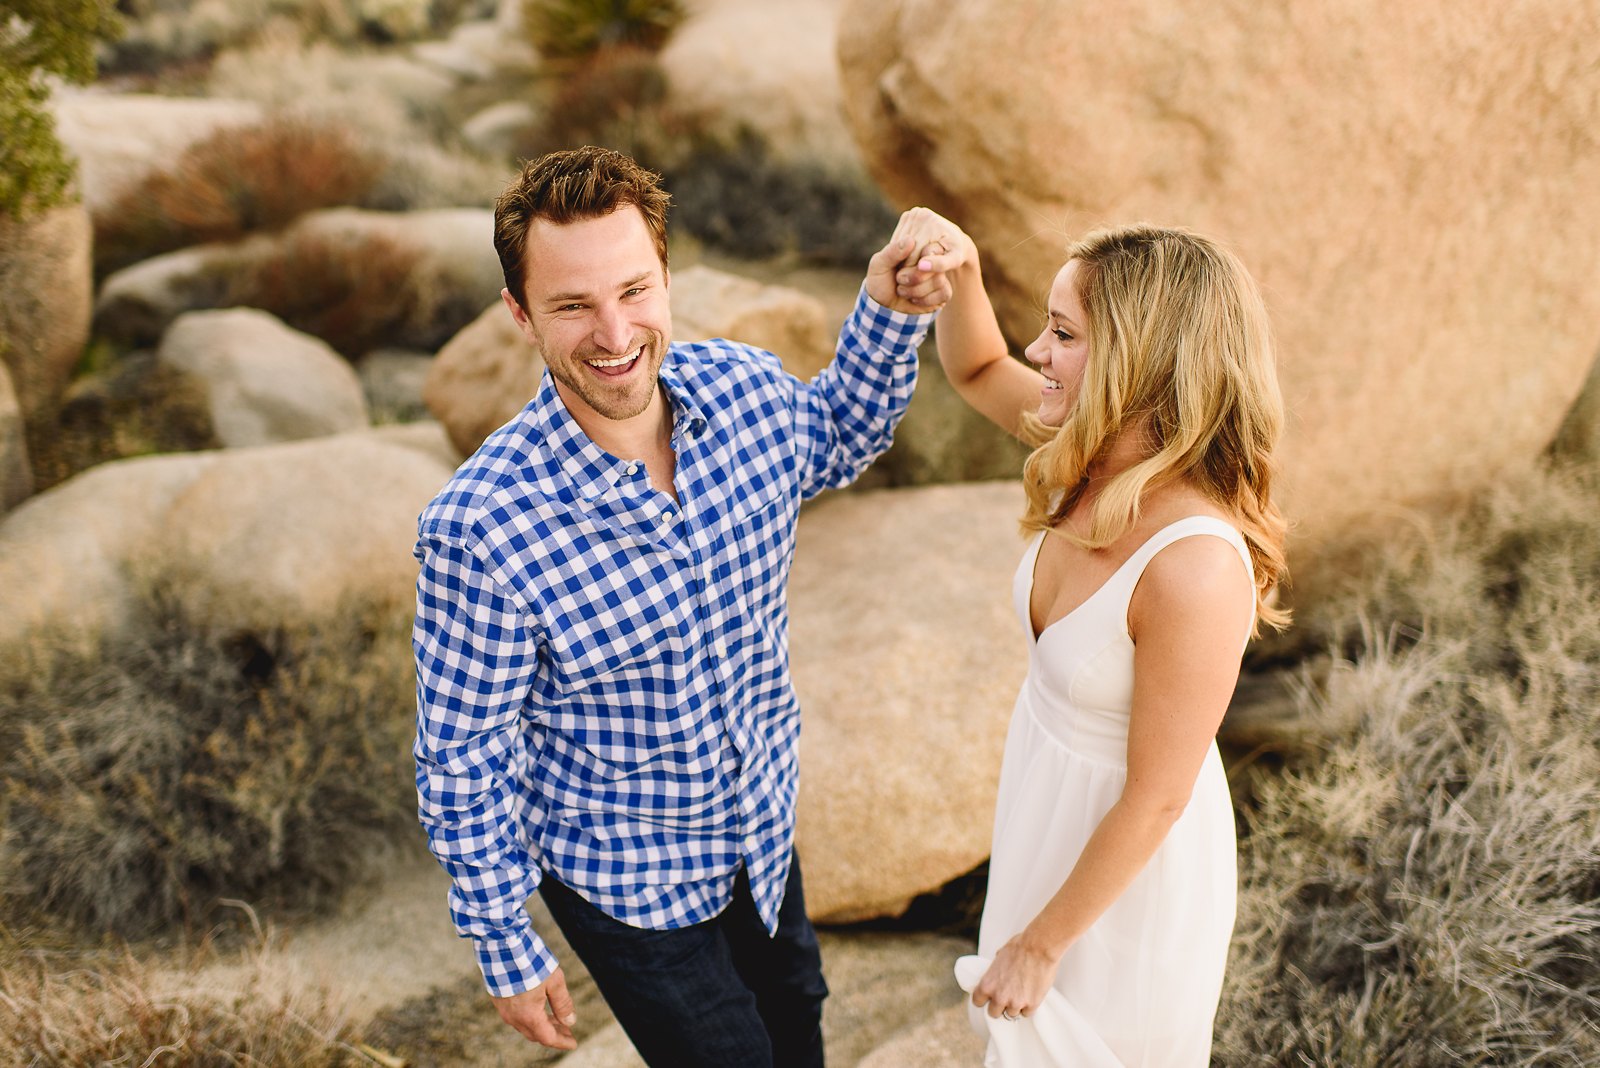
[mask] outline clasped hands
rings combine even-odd
[[[868,294],[881,305],[897,312],[919,314],[940,310],[954,293],[952,275],[958,267],[977,258],[972,242],[961,229],[928,208],[914,207],[903,212],[889,242],[870,260],[866,282]]]

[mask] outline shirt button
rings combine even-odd
[[[639,463],[636,461],[630,461],[626,466],[626,472],[630,475],[636,474],[639,468]]]
[[[718,658],[725,658],[728,654],[728,643],[724,640],[718,637],[713,644],[713,650]]]

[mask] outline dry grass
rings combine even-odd
[[[1440,525],[1381,560],[1327,613],[1306,619],[1339,659],[1327,683],[1304,689],[1301,711],[1347,728],[1315,765],[1254,775],[1242,849],[1240,916],[1213,1061],[1219,1065],[1337,1065],[1363,1068],[1454,1065],[1600,1065],[1600,528],[1600,472],[1568,469],[1529,472],[1452,524]]]
[[[113,207],[96,218],[95,267],[102,275],[159,253],[201,243],[233,240],[251,232],[277,229],[313,209],[362,203],[375,188],[387,161],[347,127],[279,114],[255,127],[224,129],[188,148],[169,169],[157,171],[125,192]]]
[[[38,634],[0,656],[0,917],[13,924],[40,924],[136,938],[204,927],[220,897],[306,908],[331,899],[360,873],[364,853],[413,826],[414,796],[409,748],[414,706],[407,612],[394,605],[352,605],[325,622],[269,633],[244,632],[227,624],[225,610],[202,615],[155,585],[142,596],[138,627],[96,639]]]
[[[288,1065],[322,1068],[381,1063],[364,1053],[350,1024],[331,1011],[316,991],[291,996],[267,994],[250,987],[233,994],[181,986],[125,953],[103,952],[69,954],[31,951],[0,941],[0,1064],[47,1068],[76,1068],[87,1065],[161,1065],[170,1068],[235,1068]]]

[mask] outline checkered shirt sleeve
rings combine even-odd
[[[558,966],[552,954],[533,929],[521,907],[540,882],[537,861],[520,833],[534,815],[535,799],[524,790],[526,758],[520,711],[538,664],[536,640],[511,598],[499,588],[482,563],[461,544],[438,539],[425,543],[417,587],[418,608],[413,638],[418,674],[419,718],[415,748],[421,821],[433,852],[453,880],[448,906],[459,933],[472,937],[490,994],[505,996],[541,984]]]
[[[854,309],[841,330],[835,358],[800,394],[796,423],[803,495],[807,500],[825,489],[846,486],[889,447],[917,380],[917,347],[932,323],[932,315],[909,315],[892,311],[873,300],[862,286]]]

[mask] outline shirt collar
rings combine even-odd
[[[636,468],[630,468],[630,462],[613,457],[593,442],[572,417],[556,390],[553,378],[547,367],[542,375],[540,389],[533,404],[532,437],[542,445],[579,497],[590,500],[602,495]],[[670,346],[657,375],[674,415],[673,441],[680,442],[683,434],[694,436],[702,432],[707,424],[706,417],[684,378],[675,346]]]

